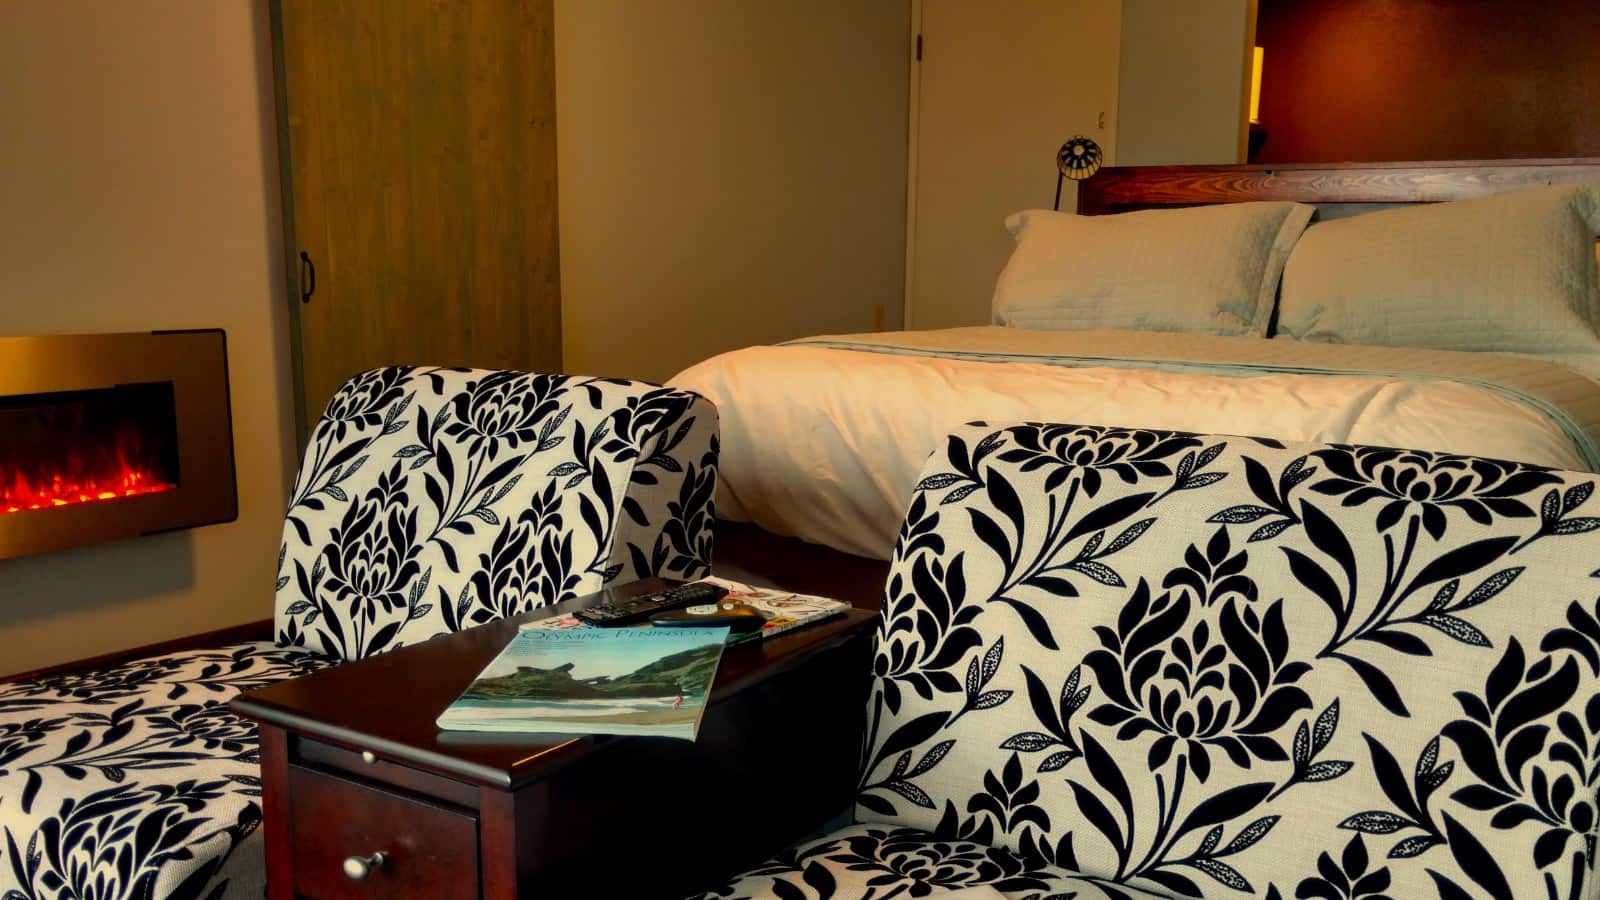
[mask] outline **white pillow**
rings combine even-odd
[[[1015,213],[1005,221],[1018,245],[997,280],[993,305],[994,323],[1027,329],[1056,330],[1108,329],[1265,336],[1284,262],[1314,211],[1310,206],[1286,202],[1253,202],[1093,216],[1036,210]]]
[[[1285,268],[1277,329],[1280,336],[1313,341],[1457,350],[1547,354],[1600,353],[1600,274],[1596,262],[1595,239],[1600,232],[1600,193],[1590,184],[1539,188],[1463,201],[1397,208],[1316,224],[1301,238]]]

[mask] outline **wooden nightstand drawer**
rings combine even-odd
[[[296,766],[289,769],[291,804],[290,842],[295,861],[294,877],[296,894],[314,900],[362,900],[369,898],[425,897],[434,900],[468,900],[479,897],[477,821],[470,815]]]
[[[478,802],[478,791],[474,786],[397,763],[371,753],[363,753],[307,738],[301,738],[293,742],[291,762],[337,777],[347,775],[359,784],[375,783],[392,787],[404,794],[419,795],[468,809],[475,809]]]

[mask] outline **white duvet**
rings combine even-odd
[[[867,557],[888,558],[921,465],[953,426],[969,421],[1008,422],[1025,420],[1154,428],[1440,450],[1582,470],[1587,468],[1572,441],[1553,420],[1510,397],[1470,384],[1387,375],[1262,374],[1250,377],[1104,366],[1074,368],[1031,362],[994,362],[869,352],[799,344],[750,348],[716,356],[679,374],[671,383],[709,397],[720,410],[721,450],[718,515]]]

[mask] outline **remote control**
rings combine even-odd
[[[599,627],[617,627],[641,621],[658,612],[696,604],[712,604],[728,593],[726,589],[710,583],[694,582],[666,590],[607,602],[575,612],[574,616],[589,625]]]
[[[649,618],[653,627],[688,627],[729,626],[732,634],[744,634],[762,629],[768,620],[767,616],[758,610],[737,602],[726,600],[718,603],[703,605],[692,605],[678,609],[655,613]]]

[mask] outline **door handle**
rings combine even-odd
[[[303,304],[309,303],[316,287],[315,267],[308,253],[302,250],[299,255],[302,264],[301,269],[301,300]]]

